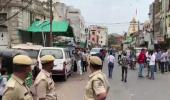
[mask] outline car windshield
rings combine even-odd
[[[97,49],[92,49],[91,52],[100,52],[100,49],[99,49],[95,48]]]
[[[23,50],[28,53],[28,55],[32,58],[37,58],[38,56],[39,50]]]
[[[63,59],[63,55],[62,50],[58,49],[43,49],[41,52],[40,56],[43,57],[41,56],[48,55],[52,55],[57,59]]]

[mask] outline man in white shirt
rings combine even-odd
[[[154,51],[150,51],[150,59],[149,63],[151,74],[151,75],[150,79],[154,80],[154,78],[155,66],[156,62],[155,64],[156,59],[156,55],[152,52]]]
[[[112,54],[112,52],[110,52],[110,56],[109,54],[107,59],[108,61],[108,71],[109,73],[108,77],[111,78],[112,78],[112,74],[114,66],[115,58]]]
[[[149,51],[147,51],[146,54],[145,54],[147,59],[146,60],[147,73],[147,76],[145,77],[149,77],[150,73],[150,65],[149,67],[150,58],[151,54],[150,56]]]
[[[160,59],[161,69],[161,70],[162,75],[165,71],[165,66],[166,58],[166,54],[165,49],[161,55]]]

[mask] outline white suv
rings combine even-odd
[[[65,48],[51,47],[43,47],[40,51],[38,56],[39,68],[42,69],[42,67],[41,63],[40,58],[45,55],[53,55],[55,57],[54,66],[52,72],[53,75],[56,75],[63,76],[63,77],[65,81],[67,80],[67,76],[73,72],[73,65],[72,61],[73,62],[71,57],[69,49]]]
[[[92,48],[90,52],[91,57],[92,56],[95,56],[99,54],[101,52],[99,51],[103,49],[101,48]]]

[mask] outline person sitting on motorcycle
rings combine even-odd
[[[130,68],[134,70],[136,66],[136,54],[134,50],[132,50],[130,56]]]

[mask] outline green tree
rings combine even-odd
[[[111,33],[108,37],[108,46],[111,47],[109,46],[113,45],[117,44],[116,37],[112,34]]]

